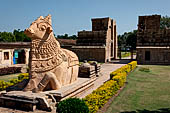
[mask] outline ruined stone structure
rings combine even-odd
[[[28,65],[29,61],[29,55],[30,47],[30,43],[22,42],[1,42],[0,45],[0,66],[2,67],[7,66],[11,66],[17,64],[24,64]]]
[[[138,26],[137,39],[137,60],[139,64],[170,64],[170,29],[160,29],[160,20],[161,16],[159,15],[154,15],[150,16],[139,16]]]
[[[78,32],[78,38],[76,44],[76,46],[72,46],[72,50],[77,54],[80,60],[80,61],[87,60],[94,60],[100,62],[107,62],[111,60],[112,59],[116,59],[117,57],[117,38],[116,25],[116,21],[108,17],[109,18],[96,18],[92,19],[92,31],[82,31]]]
[[[53,34],[53,32],[51,24],[51,15],[48,15],[48,16],[44,18],[41,16],[31,24],[29,28],[25,30],[25,34],[32,39],[31,48],[30,63],[31,61],[30,68],[30,73],[31,77],[29,82],[24,90],[28,91],[32,90],[33,92],[37,92],[45,90],[53,90],[60,89],[62,86],[70,84],[77,80],[78,74],[79,64],[78,57],[72,52],[68,50],[60,48],[60,44],[59,43],[55,38]]]

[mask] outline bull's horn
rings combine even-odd
[[[47,21],[51,26],[51,15],[49,13],[49,15],[45,17],[45,21]]]
[[[34,21],[38,21],[44,19],[43,16],[41,16]]]
[[[43,16],[40,16],[39,19],[44,19]]]

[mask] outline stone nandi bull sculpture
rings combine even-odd
[[[78,58],[75,53],[72,52],[68,50],[60,48],[60,44],[59,43],[55,38],[53,34],[53,32],[51,24],[51,15],[48,15],[48,16],[44,18],[41,16],[31,24],[29,28],[24,31],[25,34],[32,39],[31,47],[30,62],[30,79],[27,85],[24,89],[25,91],[29,91],[38,92],[46,90],[55,90],[60,88],[65,85],[73,83],[77,79],[78,75],[79,63]]]

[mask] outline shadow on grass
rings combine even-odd
[[[147,109],[142,110],[130,111],[120,112],[123,113],[170,113],[170,108],[160,108],[162,109],[154,110],[145,110]]]
[[[121,64],[126,64],[132,62],[130,61],[134,61],[130,59],[118,59],[116,60],[112,60],[108,63]]]

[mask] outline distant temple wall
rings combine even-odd
[[[153,15],[149,16],[139,16],[138,26],[137,39],[137,60],[139,64],[170,64],[170,29],[166,28],[162,29],[160,29],[160,20],[161,16],[159,15]]]
[[[91,59],[95,60],[99,62],[107,62],[111,60],[112,59],[117,59],[117,38],[116,25],[116,21],[108,17],[109,18],[96,18],[92,19],[92,31],[79,31],[78,34],[78,38],[76,42],[76,45],[72,47],[72,49],[78,56],[80,60],[80,61],[85,60],[91,60]]]

